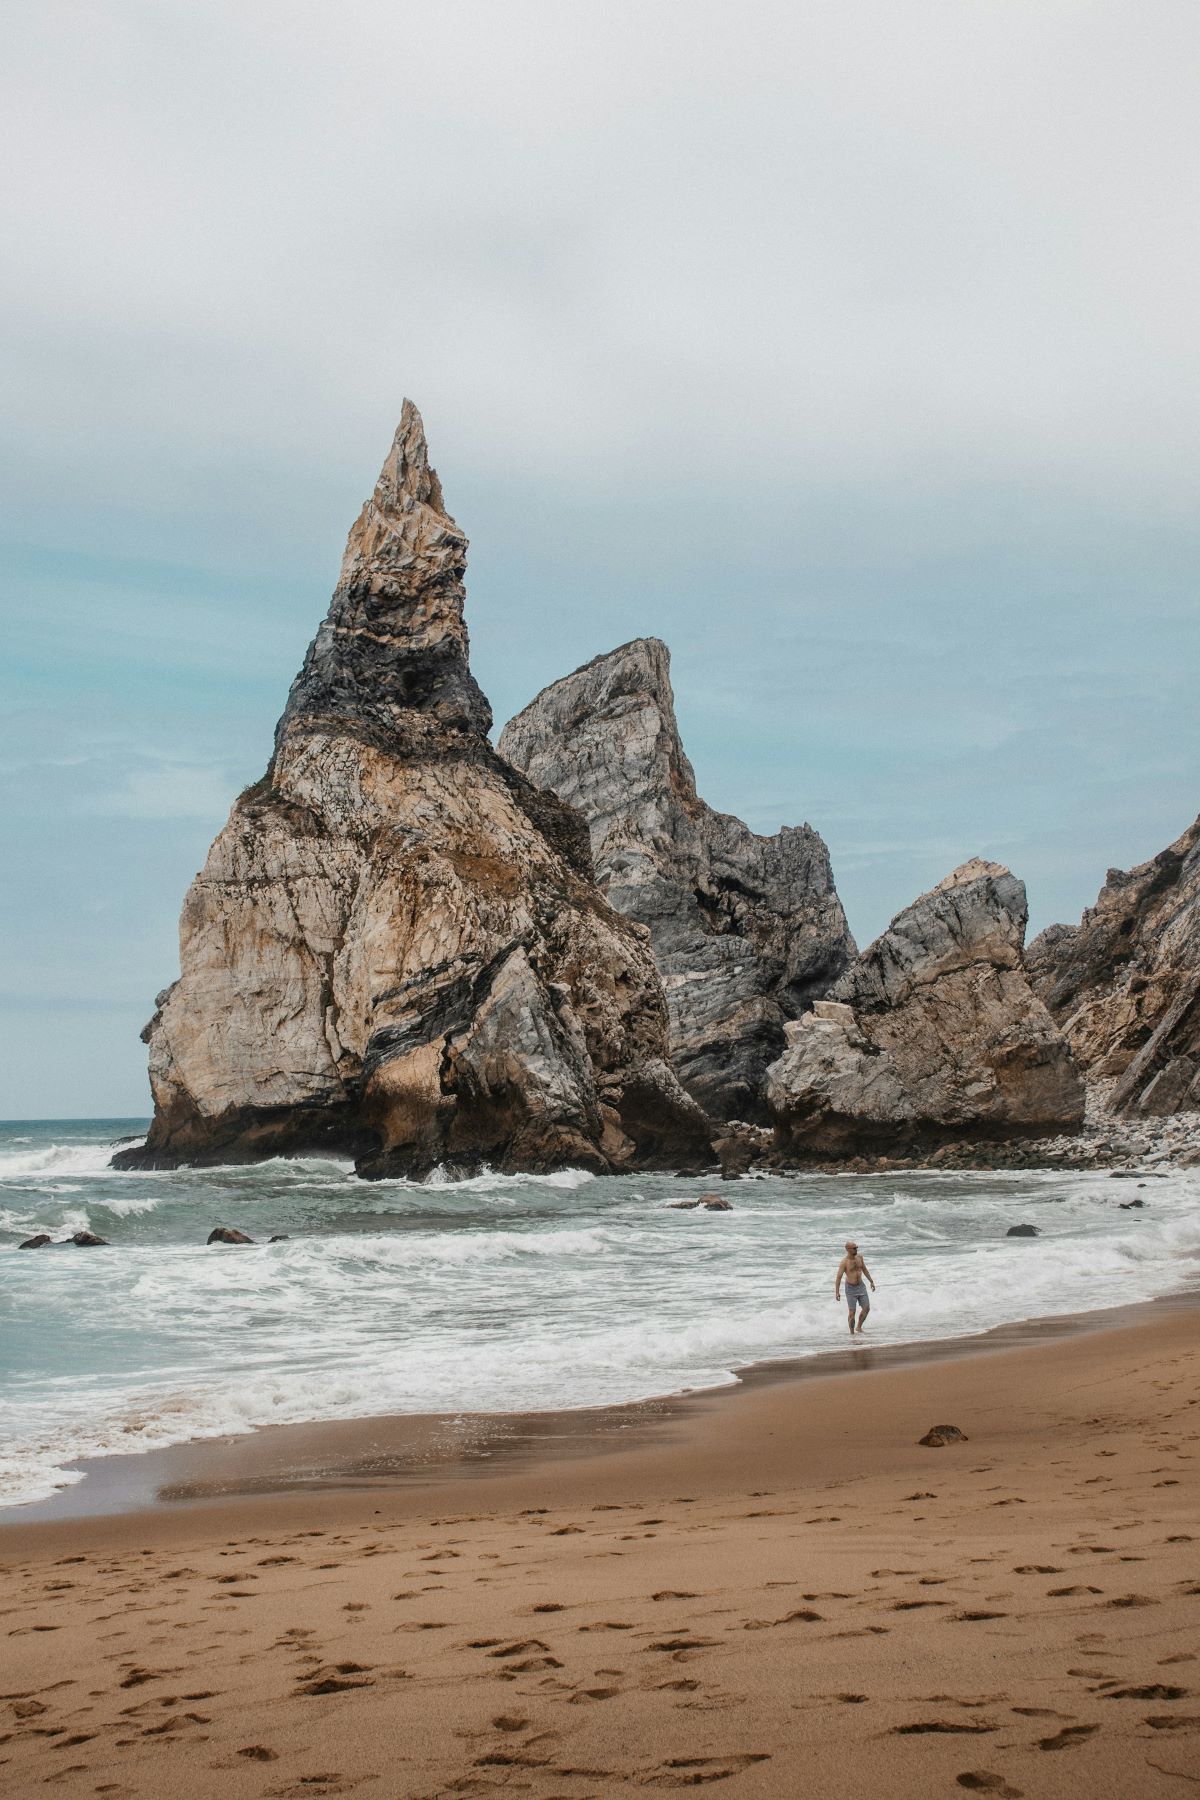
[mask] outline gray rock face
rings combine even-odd
[[[1003,866],[977,860],[966,863],[898,916],[837,983],[830,997],[788,1028],[789,1049],[768,1071],[767,1095],[784,1149],[831,1155],[879,1141],[925,1143],[968,1137],[1009,1136],[1077,1129],[1083,1120],[1084,1092],[1065,1042],[1026,979],[1021,958],[1027,911],[1024,886]]]
[[[576,1164],[601,1169],[710,1160],[707,1122],[667,1066],[666,1008],[644,934],[609,907],[593,883],[586,828],[573,812],[501,761],[485,738],[491,712],[470,673],[463,606],[466,539],[446,511],[417,410],[408,403],[373,495],[352,529],[332,605],[292,687],[266,777],[239,798],[184,903],[180,934],[181,973],[146,1028],[155,1114],[145,1146],[118,1153],[119,1166],[231,1160],[325,1146],[358,1154],[362,1174],[422,1173],[441,1161],[530,1169]]]
[[[835,890],[826,846],[808,824],[764,838],[700,800],[675,720],[667,647],[655,639],[639,639],[600,657],[545,690],[506,726],[499,741],[500,753],[537,783],[577,809],[587,821],[597,880],[613,907],[646,927],[669,1005],[671,1057],[684,1086],[714,1117],[753,1119],[762,1115],[762,1076],[784,1044],[783,1024],[831,986],[855,952]]]
[[[1111,870],[1094,907],[1085,912],[1079,927],[1051,926],[1031,944],[1027,956],[1031,982],[1064,1032],[1089,1081],[1113,1084],[1108,1105],[1126,1114],[1161,1115],[1200,1110],[1200,823],[1198,819],[1172,846],[1131,871]]]

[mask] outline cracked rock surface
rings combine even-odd
[[[507,766],[486,741],[491,710],[470,672],[463,610],[466,539],[446,510],[417,409],[408,401],[376,487],[351,531],[333,601],[290,692],[266,776],[239,798],[185,899],[180,931],[180,979],[162,994],[146,1032],[155,1114],[146,1145],[118,1154],[123,1165],[230,1160],[324,1147],[356,1154],[361,1174],[421,1174],[441,1162],[519,1169],[700,1165],[711,1160],[706,1118],[681,1089],[668,1063],[666,1008],[645,933],[610,907],[594,884],[586,827],[570,809]]]
[[[576,809],[587,822],[598,883],[613,907],[646,926],[669,1006],[671,1057],[685,1087],[712,1115],[727,1119],[762,1119],[764,1072],[784,1047],[784,1025],[833,984],[856,951],[834,886],[826,844],[808,824],[763,838],[735,817],[714,811],[700,798],[676,723],[667,646],[654,638],[633,640],[549,686],[505,727],[498,744],[503,756]]]
[[[789,1047],[768,1072],[767,1094],[783,1149],[824,1154],[872,1143],[916,1143],[1076,1131],[1084,1120],[1084,1089],[1065,1041],[1026,978],[1022,954],[1027,911],[1024,885],[1001,865],[973,858],[905,910],[841,978],[829,997],[788,1028]]]
[[[1106,1089],[1108,1106],[1116,1114],[1153,1117],[1200,1111],[1200,818],[1167,849],[1130,871],[1110,870],[1103,889],[1078,926],[1055,925],[1038,935],[1026,955],[1032,983],[1062,1028],[1087,1079]]]

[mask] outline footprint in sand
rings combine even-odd
[[[1086,1740],[1099,1731],[1100,1727],[1095,1724],[1065,1726],[1059,1733],[1038,1740],[1038,1748],[1043,1751],[1056,1751],[1074,1746]]]
[[[990,1723],[971,1721],[926,1720],[914,1722],[893,1727],[892,1734],[906,1736],[929,1735],[980,1735],[994,1732],[998,1728]]]
[[[370,1666],[351,1662],[321,1665],[310,1673],[296,1690],[297,1695],[314,1697],[374,1685],[374,1677],[370,1672]]]
[[[669,1758],[655,1768],[641,1772],[636,1778],[638,1784],[674,1788],[692,1787],[726,1780],[757,1764],[770,1760],[770,1753],[738,1753],[726,1756]]]
[[[1158,1683],[1141,1686],[1131,1686],[1115,1688],[1102,1697],[1108,1699],[1157,1700],[1177,1700],[1188,1696],[1190,1689]]]

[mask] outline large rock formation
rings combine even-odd
[[[1077,1129],[1084,1114],[1084,1090],[1063,1039],[1026,979],[1021,960],[1027,913],[1024,885],[1002,866],[976,859],[965,864],[902,912],[836,984],[830,997],[788,1028],[789,1048],[768,1072],[767,1094],[784,1151],[832,1156],[857,1148],[935,1144],[963,1138],[1031,1135]]]
[[[187,896],[180,927],[181,978],[161,996],[147,1032],[155,1113],[146,1148],[119,1155],[122,1164],[228,1160],[327,1145],[359,1153],[362,1173],[421,1173],[443,1160],[535,1170],[570,1163],[599,1168],[707,1159],[706,1122],[668,1068],[665,1007],[645,932],[615,912],[594,887],[586,830],[575,814],[506,765],[486,742],[491,710],[470,673],[463,610],[466,539],[446,511],[417,410],[408,402],[374,492],[351,531],[333,602],[292,687],[266,777],[240,797]]]
[[[1200,1110],[1200,818],[1176,842],[1149,861],[1127,872],[1111,869],[1094,907],[1086,910],[1079,927],[1052,926],[1031,943],[1027,956],[1031,982],[1064,1032],[1089,1081],[1112,1084],[1108,1103],[1117,1111],[1155,1115]]]
[[[648,927],[669,1010],[672,1060],[685,1087],[710,1113],[728,1119],[761,1117],[763,1075],[784,1044],[783,1024],[829,988],[854,955],[854,946],[833,883],[826,846],[808,824],[765,838],[700,801],[676,723],[667,647],[656,639],[638,639],[600,657],[544,690],[503,730],[499,751],[538,784],[579,810],[587,822],[598,881],[612,906]]]

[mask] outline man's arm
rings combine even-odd
[[[848,1258],[844,1257],[838,1265],[835,1280],[835,1299],[841,1299],[841,1287],[842,1279],[846,1269]]]
[[[863,1273],[870,1283],[872,1291],[875,1291],[875,1283],[865,1262],[860,1257],[860,1263]]]

